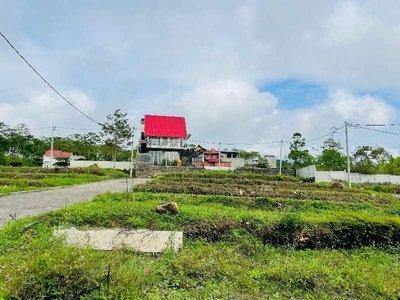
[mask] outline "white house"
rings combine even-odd
[[[53,155],[52,166],[51,163],[51,150],[47,150],[43,157],[43,166],[44,168],[48,168],[54,166],[54,164],[62,160],[69,159],[69,160],[73,160],[73,153],[69,152],[64,152],[60,150],[53,150]]]

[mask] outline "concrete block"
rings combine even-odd
[[[112,250],[128,246],[138,251],[155,253],[162,252],[171,247],[176,251],[182,248],[183,240],[183,232],[165,231],[137,230],[115,229],[87,230],[78,230],[74,227],[69,229],[65,229],[55,230],[54,235],[56,237],[64,237],[67,244],[83,248],[84,247],[91,247],[97,250]]]

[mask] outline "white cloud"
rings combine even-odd
[[[186,93],[176,104],[179,108],[183,109],[182,114],[186,116],[188,129],[192,136],[192,140],[203,142],[214,142],[214,144],[202,143],[206,147],[216,147],[218,142],[223,142],[222,147],[233,147],[257,150],[265,153],[279,155],[280,143],[266,143],[272,141],[291,141],[291,137],[294,132],[299,132],[308,140],[316,138],[330,132],[333,127],[341,127],[345,121],[352,123],[389,123],[394,121],[398,115],[396,109],[379,98],[368,95],[358,96],[344,90],[339,89],[331,91],[324,101],[313,107],[305,109],[277,109],[278,99],[268,92],[261,93],[248,82],[229,80],[202,85]],[[364,144],[374,145],[379,144],[389,147],[393,147],[392,140],[374,131],[367,131],[352,129],[351,148]],[[320,146],[327,137],[308,144],[310,148]],[[344,145],[344,133],[342,129],[336,136]],[[285,144],[285,150],[288,154],[288,144]]]
[[[195,88],[195,89],[183,95],[177,105],[182,106],[187,117],[189,130],[194,139],[207,137],[208,141],[231,143],[237,140],[256,139],[259,134],[256,132],[263,130],[259,126],[267,118],[273,114],[277,104],[277,100],[274,96],[267,92],[263,93],[259,93],[255,87],[242,81],[226,80],[206,84]]]
[[[376,25],[370,16],[361,7],[354,3],[350,2],[344,2],[338,6],[330,17],[324,22],[322,27],[325,29],[326,33],[325,37],[321,40],[328,46],[338,46],[350,43],[355,43],[359,40],[365,37],[368,37],[368,34]]]
[[[356,97],[350,93],[343,90],[338,90],[331,92],[329,96],[330,100],[328,107],[328,109],[332,108],[341,118],[341,119],[358,123],[366,123],[385,124],[393,121],[396,115],[396,111],[394,107],[388,104],[381,99],[368,95]]]
[[[309,139],[325,133],[333,126],[340,126],[346,120],[350,122],[382,122],[396,121],[397,111],[383,98],[360,94],[366,90],[372,91],[388,89],[399,95],[400,53],[400,1],[346,1],[294,0],[289,3],[282,1],[246,1],[225,0],[217,1],[201,1],[142,2],[126,1],[117,6],[101,1],[95,6],[72,0],[60,16],[61,4],[32,6],[14,1],[6,1],[7,9],[0,11],[0,24],[9,38],[27,59],[58,89],[66,92],[65,96],[85,112],[100,121],[117,108],[141,115],[149,113],[181,114],[187,117],[188,127],[193,136],[205,140],[248,143],[273,140],[289,139],[294,131],[299,131]],[[82,127],[91,126],[90,122],[62,102],[16,55],[5,43],[0,43],[0,63],[5,71],[0,74],[0,119],[11,124],[23,122],[33,127],[73,124]],[[256,87],[263,86],[270,80],[297,79],[326,86],[331,92],[323,99],[316,99],[317,104],[307,109],[279,110],[276,96],[269,93],[260,93]],[[386,143],[395,148],[400,146],[395,140],[385,138],[378,140],[367,132],[353,143]],[[257,145],[266,151],[277,151],[275,145]]]
[[[26,102],[22,101],[15,104],[7,103],[0,103],[0,119],[5,123],[14,126],[19,123],[23,123],[27,124],[31,127],[52,126],[50,125],[73,127],[82,122],[79,118],[85,118],[79,114],[68,104],[52,91],[43,91],[29,94]],[[68,100],[84,113],[90,113],[95,109],[96,104],[85,92],[78,90],[72,90],[64,93]]]

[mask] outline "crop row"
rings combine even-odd
[[[192,177],[194,178],[187,177],[159,176],[161,177],[154,178],[153,181],[157,181],[178,182],[189,182],[193,183],[197,182],[202,183],[228,184],[237,184],[260,185],[262,184],[275,185],[298,186],[302,184],[310,186],[320,187],[314,183],[305,183],[297,181],[283,181],[271,180],[261,178],[251,178],[243,176],[242,177],[234,178],[224,177],[226,178],[210,177]]]
[[[41,221],[48,222],[52,225],[102,227],[119,227],[137,229],[166,230],[182,230],[187,239],[192,241],[205,240],[212,242],[233,240],[237,235],[249,235],[256,238],[264,244],[279,246],[288,246],[300,249],[305,248],[321,249],[326,248],[352,248],[370,245],[391,245],[400,243],[400,217],[396,215],[390,215],[378,209],[368,210],[367,206],[357,211],[352,211],[345,209],[339,210],[334,207],[316,210],[298,209],[297,211],[283,210],[266,210],[246,205],[234,207],[221,203],[211,203],[205,200],[209,196],[198,196],[166,194],[152,194],[134,193],[129,200],[124,194],[109,194],[97,196],[93,202],[79,205],[79,207],[69,207],[62,210],[50,213],[42,217]],[[155,212],[155,208],[160,201],[176,201],[180,208],[180,213],[176,215],[160,215]]]
[[[81,173],[77,173],[73,172],[69,173],[18,173],[2,172],[4,173],[0,173],[0,180],[4,180],[9,179],[7,180],[20,179],[25,179],[38,180],[51,177],[52,178],[67,178],[74,177],[72,178],[84,177],[88,175],[103,176],[105,176],[105,173],[104,173],[100,175]]]
[[[239,173],[219,171],[207,171],[203,172],[175,172],[165,173],[160,176],[162,178],[179,178],[184,179],[207,178],[218,179],[229,178],[233,179],[237,178],[258,179],[269,181],[289,181],[296,182],[301,181],[300,178],[290,176],[276,175],[259,174],[247,173]]]
[[[89,174],[101,176],[102,175],[107,175],[111,173],[117,173],[122,174],[122,172],[117,170],[99,168],[99,167],[90,166],[90,167],[83,168],[79,167],[75,168],[47,168],[25,167],[0,167],[0,178],[5,176],[1,174],[69,174],[73,173],[80,174]]]
[[[208,195],[220,195],[244,197],[260,197],[283,198],[300,199],[323,200],[327,200],[351,202],[370,202],[385,203],[393,201],[395,198],[389,195],[378,195],[360,191],[349,191],[345,192],[338,190],[328,190],[330,191],[311,189],[295,189],[276,187],[272,187],[265,185],[258,186],[238,185],[226,185],[190,183],[172,184],[168,182],[157,181],[134,186],[134,191],[157,193],[197,194]]]
[[[272,181],[261,179],[253,179],[244,177],[240,178],[214,178],[210,177],[200,178],[193,178],[167,177],[159,177],[153,179],[152,182],[168,182],[168,184],[181,185],[211,185],[209,184],[217,185],[244,186],[250,186],[256,189],[261,187],[278,188],[304,189],[310,190],[311,189],[325,190],[330,191],[333,189],[332,184],[324,183],[316,183],[293,181]],[[336,189],[337,192],[363,192],[364,188],[356,188],[352,190],[346,189]],[[366,185],[365,188],[369,188]]]

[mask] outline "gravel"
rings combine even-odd
[[[127,190],[127,185],[129,190],[134,184],[144,183],[149,180],[137,178],[135,179],[125,179],[111,180],[74,186],[70,187],[57,188],[44,191],[37,191],[16,193],[0,197],[0,229],[11,220],[40,214],[46,212],[59,209],[75,203],[89,201],[93,199],[95,195],[110,192],[122,192]]]

